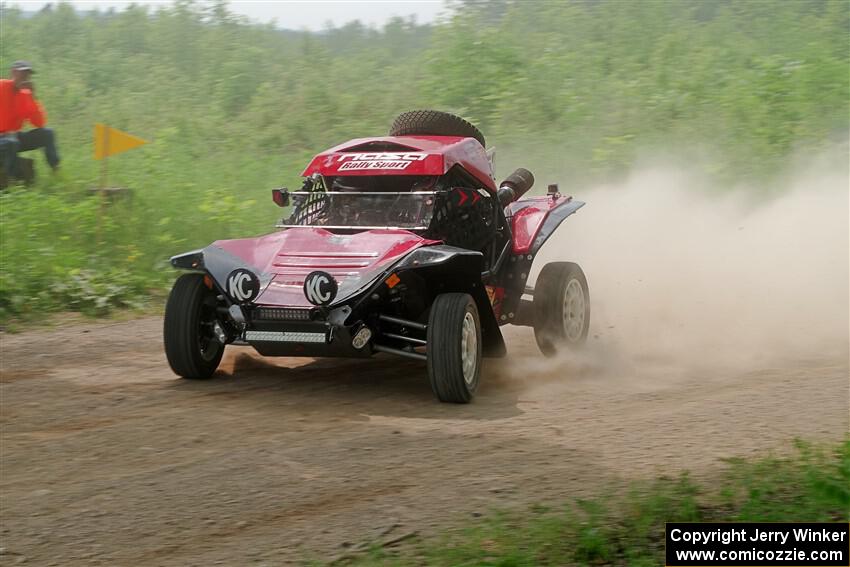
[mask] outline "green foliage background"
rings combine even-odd
[[[37,66],[36,93],[45,105],[65,160],[61,176],[52,179],[41,166],[42,179],[34,189],[15,188],[0,195],[0,318],[23,317],[56,309],[100,313],[163,293],[174,276],[167,264],[168,256],[222,238],[266,232],[280,212],[268,201],[271,186],[297,186],[300,169],[311,155],[347,138],[383,134],[395,114],[416,107],[455,111],[476,123],[501,153],[523,155],[524,163],[497,162],[503,167],[559,167],[575,185],[625,173],[640,155],[657,151],[699,156],[708,174],[726,180],[769,176],[794,155],[818,152],[847,140],[850,4],[844,0],[662,1],[621,2],[616,0],[452,2],[450,16],[431,26],[395,18],[380,30],[354,23],[317,33],[286,31],[244,21],[220,2],[201,4],[180,0],[171,5],[80,13],[62,3],[28,15],[9,4],[0,4],[0,69],[23,57]],[[111,159],[111,184],[133,188],[133,200],[114,204],[102,218],[88,189],[98,183],[99,163],[92,160],[92,126],[100,121],[151,140],[149,145]]]

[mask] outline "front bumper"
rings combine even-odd
[[[344,357],[353,358],[364,358],[372,355],[371,343],[358,350],[352,346],[352,338],[361,325],[334,324],[328,321],[299,322],[295,321],[256,321],[250,323],[240,338],[251,346],[260,354],[264,356]]]

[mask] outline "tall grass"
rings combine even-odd
[[[418,107],[456,111],[479,125],[500,156],[519,152],[528,161],[514,164],[497,159],[501,175],[518,166],[570,171],[572,186],[625,172],[645,152],[675,152],[704,156],[707,173],[728,179],[775,175],[792,155],[812,153],[846,139],[848,128],[848,27],[850,4],[842,0],[735,2],[662,1],[528,2],[505,0],[455,2],[448,17],[430,26],[396,18],[377,30],[355,23],[318,33],[284,31],[246,21],[228,11],[226,2],[198,3],[176,0],[173,4],[80,12],[62,1],[28,15],[7,2],[0,2],[0,70],[19,58],[31,59],[37,69],[36,94],[44,102],[64,156],[63,173],[55,179],[45,174],[33,189],[14,188],[0,196],[0,321],[71,308],[95,315],[163,293],[172,275],[165,262],[170,255],[217,239],[263,233],[279,213],[268,201],[271,186],[298,186],[298,174],[309,156],[348,138],[384,134],[395,113]],[[151,144],[110,159],[111,184],[131,188],[133,198],[105,208],[88,190],[98,184],[99,164],[91,159],[91,128],[100,121],[150,140]]]

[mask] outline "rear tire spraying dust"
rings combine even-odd
[[[191,273],[183,275],[176,280],[168,299],[165,311],[163,335],[166,355],[170,366],[177,375],[190,379],[205,379],[210,377],[218,367],[224,352],[224,346],[216,339],[213,329],[216,319],[217,300],[215,293],[204,284],[204,278],[202,274]]]
[[[587,281],[582,269],[576,263],[562,262],[555,262],[545,265],[537,279],[534,295],[534,332],[536,341],[541,351],[545,356],[550,357],[568,349],[577,348],[585,343],[589,329],[590,313],[590,299]]]
[[[481,369],[482,351],[481,328],[477,306],[470,295],[463,293],[448,293],[437,296],[431,308],[427,332],[427,367],[430,384],[434,393],[441,402],[466,403],[471,401],[478,387]]]

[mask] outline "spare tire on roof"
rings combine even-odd
[[[476,139],[481,145],[486,147],[484,135],[476,127],[469,122],[455,115],[444,112],[431,110],[415,110],[400,114],[393,122],[389,131],[389,136],[423,135],[470,137]]]

